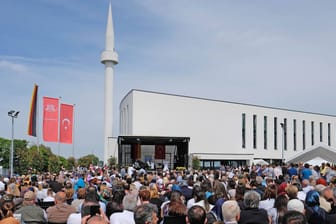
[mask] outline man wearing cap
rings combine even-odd
[[[47,222],[47,218],[46,214],[44,210],[38,206],[35,205],[35,201],[36,197],[34,192],[30,191],[27,191],[24,195],[24,197],[23,206],[14,213],[17,214],[21,214],[21,220],[25,223],[45,223]]]

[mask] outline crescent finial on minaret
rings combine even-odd
[[[107,20],[106,35],[105,50],[102,52],[101,57],[101,63],[105,64],[105,62],[109,61],[115,63],[113,64],[118,64],[118,55],[115,51],[114,44],[114,33],[112,15],[112,11],[111,0],[110,0],[109,7],[108,18]]]

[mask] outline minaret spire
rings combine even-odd
[[[113,24],[112,11],[111,0],[110,0],[109,7],[106,31],[105,49],[102,53],[101,58],[101,63],[105,64],[106,61],[109,61],[115,63],[113,64],[118,64],[118,55],[115,51],[114,46],[114,31]]]
[[[108,153],[111,149],[109,142],[113,136],[113,83],[114,69],[114,65],[118,64],[118,55],[115,51],[114,46],[114,33],[112,15],[112,11],[111,0],[110,0],[109,7],[107,23],[106,32],[106,36],[105,49],[101,55],[101,61],[105,66],[105,101],[104,105],[105,109],[104,114],[104,160],[106,163]]]

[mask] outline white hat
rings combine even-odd
[[[303,202],[298,199],[292,199],[288,201],[287,208],[288,211],[294,211],[292,210],[297,211],[303,213],[304,211],[304,206]]]

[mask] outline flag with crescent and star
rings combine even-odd
[[[72,144],[73,132],[73,105],[65,104],[61,104],[60,107],[60,141],[61,143]]]

